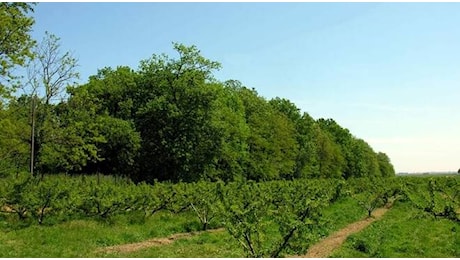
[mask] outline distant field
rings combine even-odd
[[[398,177],[428,177],[445,176],[460,176],[460,174],[459,174],[455,172],[436,172],[432,173],[399,173],[395,175]]]

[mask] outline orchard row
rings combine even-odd
[[[39,224],[56,222],[82,218],[99,218],[106,219],[118,214],[140,214],[144,218],[148,218],[161,210],[175,213],[193,211],[205,230],[210,227],[224,227],[241,245],[250,257],[266,256],[275,257],[288,253],[292,254],[305,252],[312,241],[322,235],[325,223],[322,214],[323,210],[340,199],[351,197],[356,201],[356,207],[363,207],[370,217],[373,210],[398,200],[408,200],[423,212],[437,218],[447,218],[458,222],[460,205],[459,178],[413,178],[409,177],[341,180],[337,179],[324,179],[259,182],[234,182],[230,183],[214,182],[179,183],[175,184],[158,182],[153,185],[143,183],[135,184],[128,180],[120,178],[87,176],[72,177],[64,176],[48,176],[42,180],[28,175],[19,175],[14,178],[2,179],[0,190],[1,214],[15,216],[8,219],[26,222],[35,221]]]

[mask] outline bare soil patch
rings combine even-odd
[[[389,207],[386,207],[377,209],[372,213],[372,217],[361,220],[350,224],[344,228],[332,234],[311,247],[310,247],[305,255],[299,256],[292,256],[298,258],[323,258],[327,257],[336,249],[340,247],[348,236],[352,234],[356,233],[362,230],[368,226],[373,222],[377,220],[383,216],[389,209]]]
[[[222,232],[225,229],[220,228],[218,229],[214,229],[205,231],[201,231],[184,233],[177,233],[167,237],[159,238],[154,238],[144,241],[135,243],[119,245],[111,246],[100,248],[95,253],[127,253],[132,252],[151,247],[165,245],[173,243],[175,240],[179,239],[190,238],[190,237],[204,233]]]

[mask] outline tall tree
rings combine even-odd
[[[140,104],[136,117],[136,127],[140,131],[143,144],[141,151],[141,156],[143,161],[141,172],[149,179],[163,179],[191,181],[199,179],[207,165],[211,163],[217,149],[215,141],[218,137],[211,125],[211,108],[216,96],[213,85],[208,83],[214,82],[211,72],[220,68],[220,64],[202,57],[200,53],[195,46],[187,47],[180,44],[173,44],[180,58],[173,59],[165,55],[153,55],[152,58],[141,62],[140,79],[137,92],[136,103]]]
[[[295,137],[299,148],[295,162],[296,164],[293,177],[300,178],[317,176],[321,176],[319,169],[320,166],[318,154],[323,146],[320,146],[318,140],[319,140],[321,131],[313,118],[307,113],[301,115],[300,110],[295,104],[286,99],[276,98],[269,102],[275,109],[287,116],[294,125],[296,130]]]
[[[28,74],[29,84],[32,88],[32,92],[38,92],[37,94],[41,95],[44,103],[48,106],[53,101],[57,101],[58,98],[63,98],[66,88],[70,85],[74,85],[79,77],[79,73],[77,71],[78,61],[69,51],[63,52],[61,49],[60,38],[55,35],[45,31],[45,35],[40,43],[34,48],[35,58],[28,66]]]
[[[343,155],[339,145],[333,141],[333,137],[329,132],[325,131],[318,127],[315,127],[316,132],[316,143],[318,158],[319,171],[315,177],[338,178],[342,177],[344,171],[345,165],[345,159]]]
[[[76,70],[77,66],[77,61],[69,51],[62,53],[60,42],[60,38],[47,32],[43,39],[34,50],[35,57],[28,66],[27,71],[28,77],[27,81],[32,99],[31,108],[31,160],[30,171],[34,175],[34,165],[36,154],[38,157],[37,159],[50,157],[43,152],[51,152],[50,149],[42,150],[45,144],[50,148],[50,143],[54,142],[56,135],[50,133],[56,130],[56,123],[51,121],[53,117],[53,106],[51,102],[55,99],[61,97],[67,86],[74,84],[79,75]],[[43,102],[41,111],[37,111],[38,105]]]
[[[395,175],[395,171],[393,166],[390,161],[390,159],[385,153],[379,152],[378,154],[377,152],[377,157],[379,169],[382,176],[383,177],[391,177]]]
[[[33,11],[33,4],[27,3],[16,3],[1,2],[0,5],[0,98],[6,97],[12,92],[15,82],[18,78],[13,72],[14,66],[23,66],[26,64],[27,60],[33,57],[33,53],[32,49],[35,43],[35,42],[30,35],[34,21],[34,19],[28,15]]]
[[[230,181],[243,178],[245,175],[247,163],[249,159],[248,155],[248,139],[250,130],[245,118],[245,109],[242,101],[235,90],[240,87],[241,83],[233,80],[225,81],[223,87],[216,85],[217,97],[213,103],[211,119],[212,128],[214,128],[217,135],[216,142],[217,150],[214,157],[213,162],[206,170],[206,177],[213,180],[218,179],[226,181]]]
[[[237,91],[244,105],[246,121],[250,129],[250,133],[248,138],[249,160],[246,170],[247,178],[257,180],[270,180],[282,178],[292,178],[294,174],[295,160],[298,150],[298,146],[295,139],[295,125],[282,113],[273,108],[264,98],[259,96],[256,91],[242,87]]]

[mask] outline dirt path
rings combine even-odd
[[[291,256],[294,258],[322,258],[327,257],[336,249],[340,247],[349,235],[359,232],[384,215],[389,209],[389,207],[383,207],[375,210],[372,214],[373,217],[364,219],[353,223],[323,239],[308,249],[307,254],[299,256]],[[226,230],[222,228],[212,230],[174,234],[168,237],[158,238],[154,238],[144,241],[135,243],[111,246],[100,248],[95,253],[128,253],[155,246],[159,246],[173,243],[176,239],[188,238],[207,232],[221,232]]]
[[[96,253],[128,253],[155,246],[159,246],[173,243],[176,239],[187,238],[204,233],[209,232],[207,233],[219,232],[224,231],[223,227],[218,229],[214,229],[205,231],[192,232],[186,233],[180,233],[174,234],[168,237],[158,238],[154,238],[144,241],[135,243],[119,245],[112,246],[100,248],[101,249],[96,250]]]
[[[309,248],[306,255],[298,256],[292,256],[298,258],[323,258],[327,257],[336,249],[340,247],[348,236],[352,234],[356,233],[362,230],[368,226],[373,222],[377,220],[383,216],[390,208],[384,207],[386,208],[380,208],[375,210],[372,214],[373,217],[364,219],[360,221],[355,222],[336,232]]]

